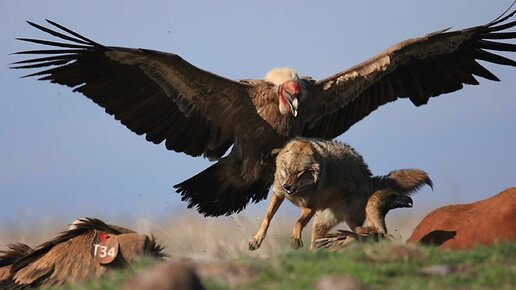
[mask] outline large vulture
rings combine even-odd
[[[208,216],[228,215],[242,210],[251,200],[256,202],[266,198],[274,170],[273,153],[289,139],[295,136],[335,138],[380,106],[401,98],[408,98],[416,106],[424,105],[433,97],[459,90],[466,84],[477,85],[476,75],[494,81],[500,80],[480,64],[478,60],[515,67],[516,61],[492,52],[516,52],[516,44],[503,41],[516,39],[516,32],[507,30],[515,26],[516,21],[510,19],[516,11],[507,11],[489,24],[456,31],[443,30],[401,42],[362,63],[322,80],[300,77],[291,69],[273,69],[261,80],[231,80],[198,68],[175,54],[143,49],[106,46],[93,41],[61,25],[49,20],[50,28],[29,22],[34,27],[55,37],[57,41],[23,38],[19,40],[52,47],[48,49],[23,51],[18,53],[37,57],[13,63],[13,68],[45,68],[29,75],[70,87],[91,99],[136,134],[145,135],[147,140],[156,144],[164,142],[168,149],[194,156],[202,155],[218,162],[175,187],[189,206]]]

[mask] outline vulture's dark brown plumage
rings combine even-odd
[[[488,24],[457,31],[444,30],[401,42],[360,64],[325,79],[316,81],[309,78],[300,78],[291,70],[274,70],[263,80],[250,80],[234,81],[203,70],[189,63],[176,54],[140,49],[105,46],[82,36],[52,21],[47,21],[55,30],[29,22],[34,27],[55,37],[61,41],[53,41],[25,38],[20,40],[53,47],[48,49],[18,52],[39,57],[15,62],[13,68],[44,69],[29,75],[52,82],[68,86],[90,98],[136,134],[145,135],[147,140],[156,144],[164,142],[168,149],[194,156],[203,155],[219,162],[175,187],[189,205],[205,215],[215,216],[237,212],[243,209],[250,200],[256,202],[265,198],[272,180],[273,167],[272,152],[294,136],[335,138],[380,106],[401,98],[408,98],[416,106],[426,104],[430,98],[461,89],[464,84],[478,85],[477,76],[496,81],[497,77],[481,65],[478,60],[515,67],[515,61],[495,52],[516,52],[516,44],[504,42],[516,39],[516,32],[508,30],[516,25],[511,18],[516,11],[509,11]],[[231,153],[223,156],[232,145]]]
[[[0,251],[0,286],[2,286],[3,282],[7,283],[11,276],[11,267],[15,262],[31,252],[32,250],[28,245],[21,243],[11,244],[7,245],[8,250],[4,250]],[[0,290],[8,287],[0,287]]]
[[[355,242],[365,242],[378,241],[387,238],[393,240],[392,236],[388,234],[385,219],[386,215],[391,209],[413,207],[413,202],[410,196],[414,191],[399,190],[401,191],[387,189],[389,190],[376,190],[369,198],[365,209],[366,215],[366,225],[356,228],[354,232],[346,230],[339,230],[335,233],[328,234],[324,237],[318,239],[314,241],[315,247],[319,249],[324,249],[337,250],[342,249]],[[432,181],[427,176],[425,181],[421,185],[426,184],[432,187]],[[394,183],[392,189],[397,187]]]
[[[92,218],[80,219],[68,230],[61,233],[51,240],[40,245],[33,249],[23,244],[10,244],[7,251],[0,252],[0,289],[30,289],[83,281],[87,279],[101,276],[111,269],[127,266],[138,255],[146,255],[160,259],[165,256],[162,251],[163,247],[158,244],[155,238],[140,234],[125,228],[106,224],[100,220]],[[100,240],[111,239],[112,252],[107,249],[103,252],[102,246],[107,245]]]

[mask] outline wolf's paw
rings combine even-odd
[[[258,249],[260,247],[262,240],[256,239],[257,238],[253,238],[249,241],[248,246],[249,250],[252,251]]]
[[[297,249],[301,247],[303,247],[303,243],[301,238],[291,237],[290,245],[293,249]]]

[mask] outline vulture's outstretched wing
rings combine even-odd
[[[498,81],[497,77],[477,62],[479,60],[503,65],[516,66],[516,61],[488,51],[516,52],[516,44],[501,42],[505,40],[512,40],[516,38],[516,32],[506,32],[505,30],[516,26],[516,21],[507,22],[516,12],[516,10],[506,15],[505,14],[488,24],[458,31],[449,32],[445,30],[401,42],[372,58],[360,64],[326,79],[316,82],[312,94],[313,105],[309,109],[308,116],[303,135],[309,137],[334,138],[346,131],[351,126],[382,105],[404,97],[409,98],[415,106],[419,106],[427,103],[429,98],[461,89],[464,84],[478,85],[475,75],[491,80]]]
[[[204,171],[174,187],[191,206],[196,206],[200,212],[209,215],[229,214],[243,209],[249,200],[258,201],[266,196],[271,179],[262,175],[265,165],[255,165],[271,150],[278,147],[277,133],[271,125],[261,118],[255,105],[263,91],[274,87],[266,82],[233,81],[200,69],[187,62],[178,55],[149,50],[105,46],[84,37],[54,22],[47,20],[56,30],[51,29],[29,22],[32,26],[57,38],[60,42],[25,38],[19,40],[53,47],[48,50],[35,50],[18,52],[17,54],[44,55],[41,57],[15,62],[13,68],[47,68],[27,76],[40,76],[40,79],[69,86],[82,93],[102,107],[136,134],[146,134],[146,139],[157,144],[166,140],[166,148],[194,156],[202,155],[220,161]],[[231,145],[237,143],[226,158],[220,159]]]
[[[249,88],[247,84],[227,79],[195,67],[177,55],[144,49],[136,49],[104,46],[82,36],[54,22],[47,20],[57,30],[52,30],[34,23],[28,22],[32,26],[57,38],[61,42],[23,38],[19,40],[50,46],[49,50],[35,50],[19,52],[15,54],[43,55],[36,58],[15,62],[13,68],[49,68],[26,76],[40,76],[40,80],[46,80],[68,86],[85,95],[103,108],[131,130],[139,135],[145,134],[148,141],[158,144],[165,140],[167,149],[186,153],[193,156],[204,155],[213,159],[219,159],[234,141],[235,124],[240,122],[251,130],[255,128],[254,123],[260,125],[264,122],[259,118],[249,96]]]

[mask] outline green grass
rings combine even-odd
[[[490,247],[478,247],[472,250],[460,251],[449,251],[428,247],[420,247],[409,250],[400,250],[394,246],[384,243],[376,244],[354,245],[339,253],[322,251],[316,252],[311,252],[307,250],[289,250],[276,257],[265,259],[245,256],[240,261],[252,268],[258,269],[260,274],[253,279],[239,285],[234,289],[297,289],[312,289],[317,280],[326,275],[348,275],[354,278],[369,289],[416,289],[420,290],[429,289],[516,289],[516,243],[499,245]],[[145,268],[150,262],[144,261],[138,263],[130,269],[114,273],[103,279],[72,287],[74,289],[119,289],[119,285],[129,276],[133,275],[138,269]],[[422,269],[432,265],[449,265],[453,270],[450,274],[443,276],[436,274],[422,274]],[[229,289],[227,286],[211,280],[204,280],[207,289]]]
[[[395,251],[392,246],[385,244],[379,244],[357,245],[348,249],[344,253],[321,252],[313,253],[308,251],[292,252],[287,253],[273,262],[265,261],[255,264],[262,269],[262,273],[258,278],[241,288],[250,289],[311,289],[319,278],[326,275],[350,275],[370,289],[514,289],[516,282],[516,244],[503,244],[492,247],[479,247],[470,251],[447,251],[434,248],[422,247],[409,251],[408,255],[396,255]],[[422,268],[433,265],[449,265],[455,270],[445,276],[422,274]]]

